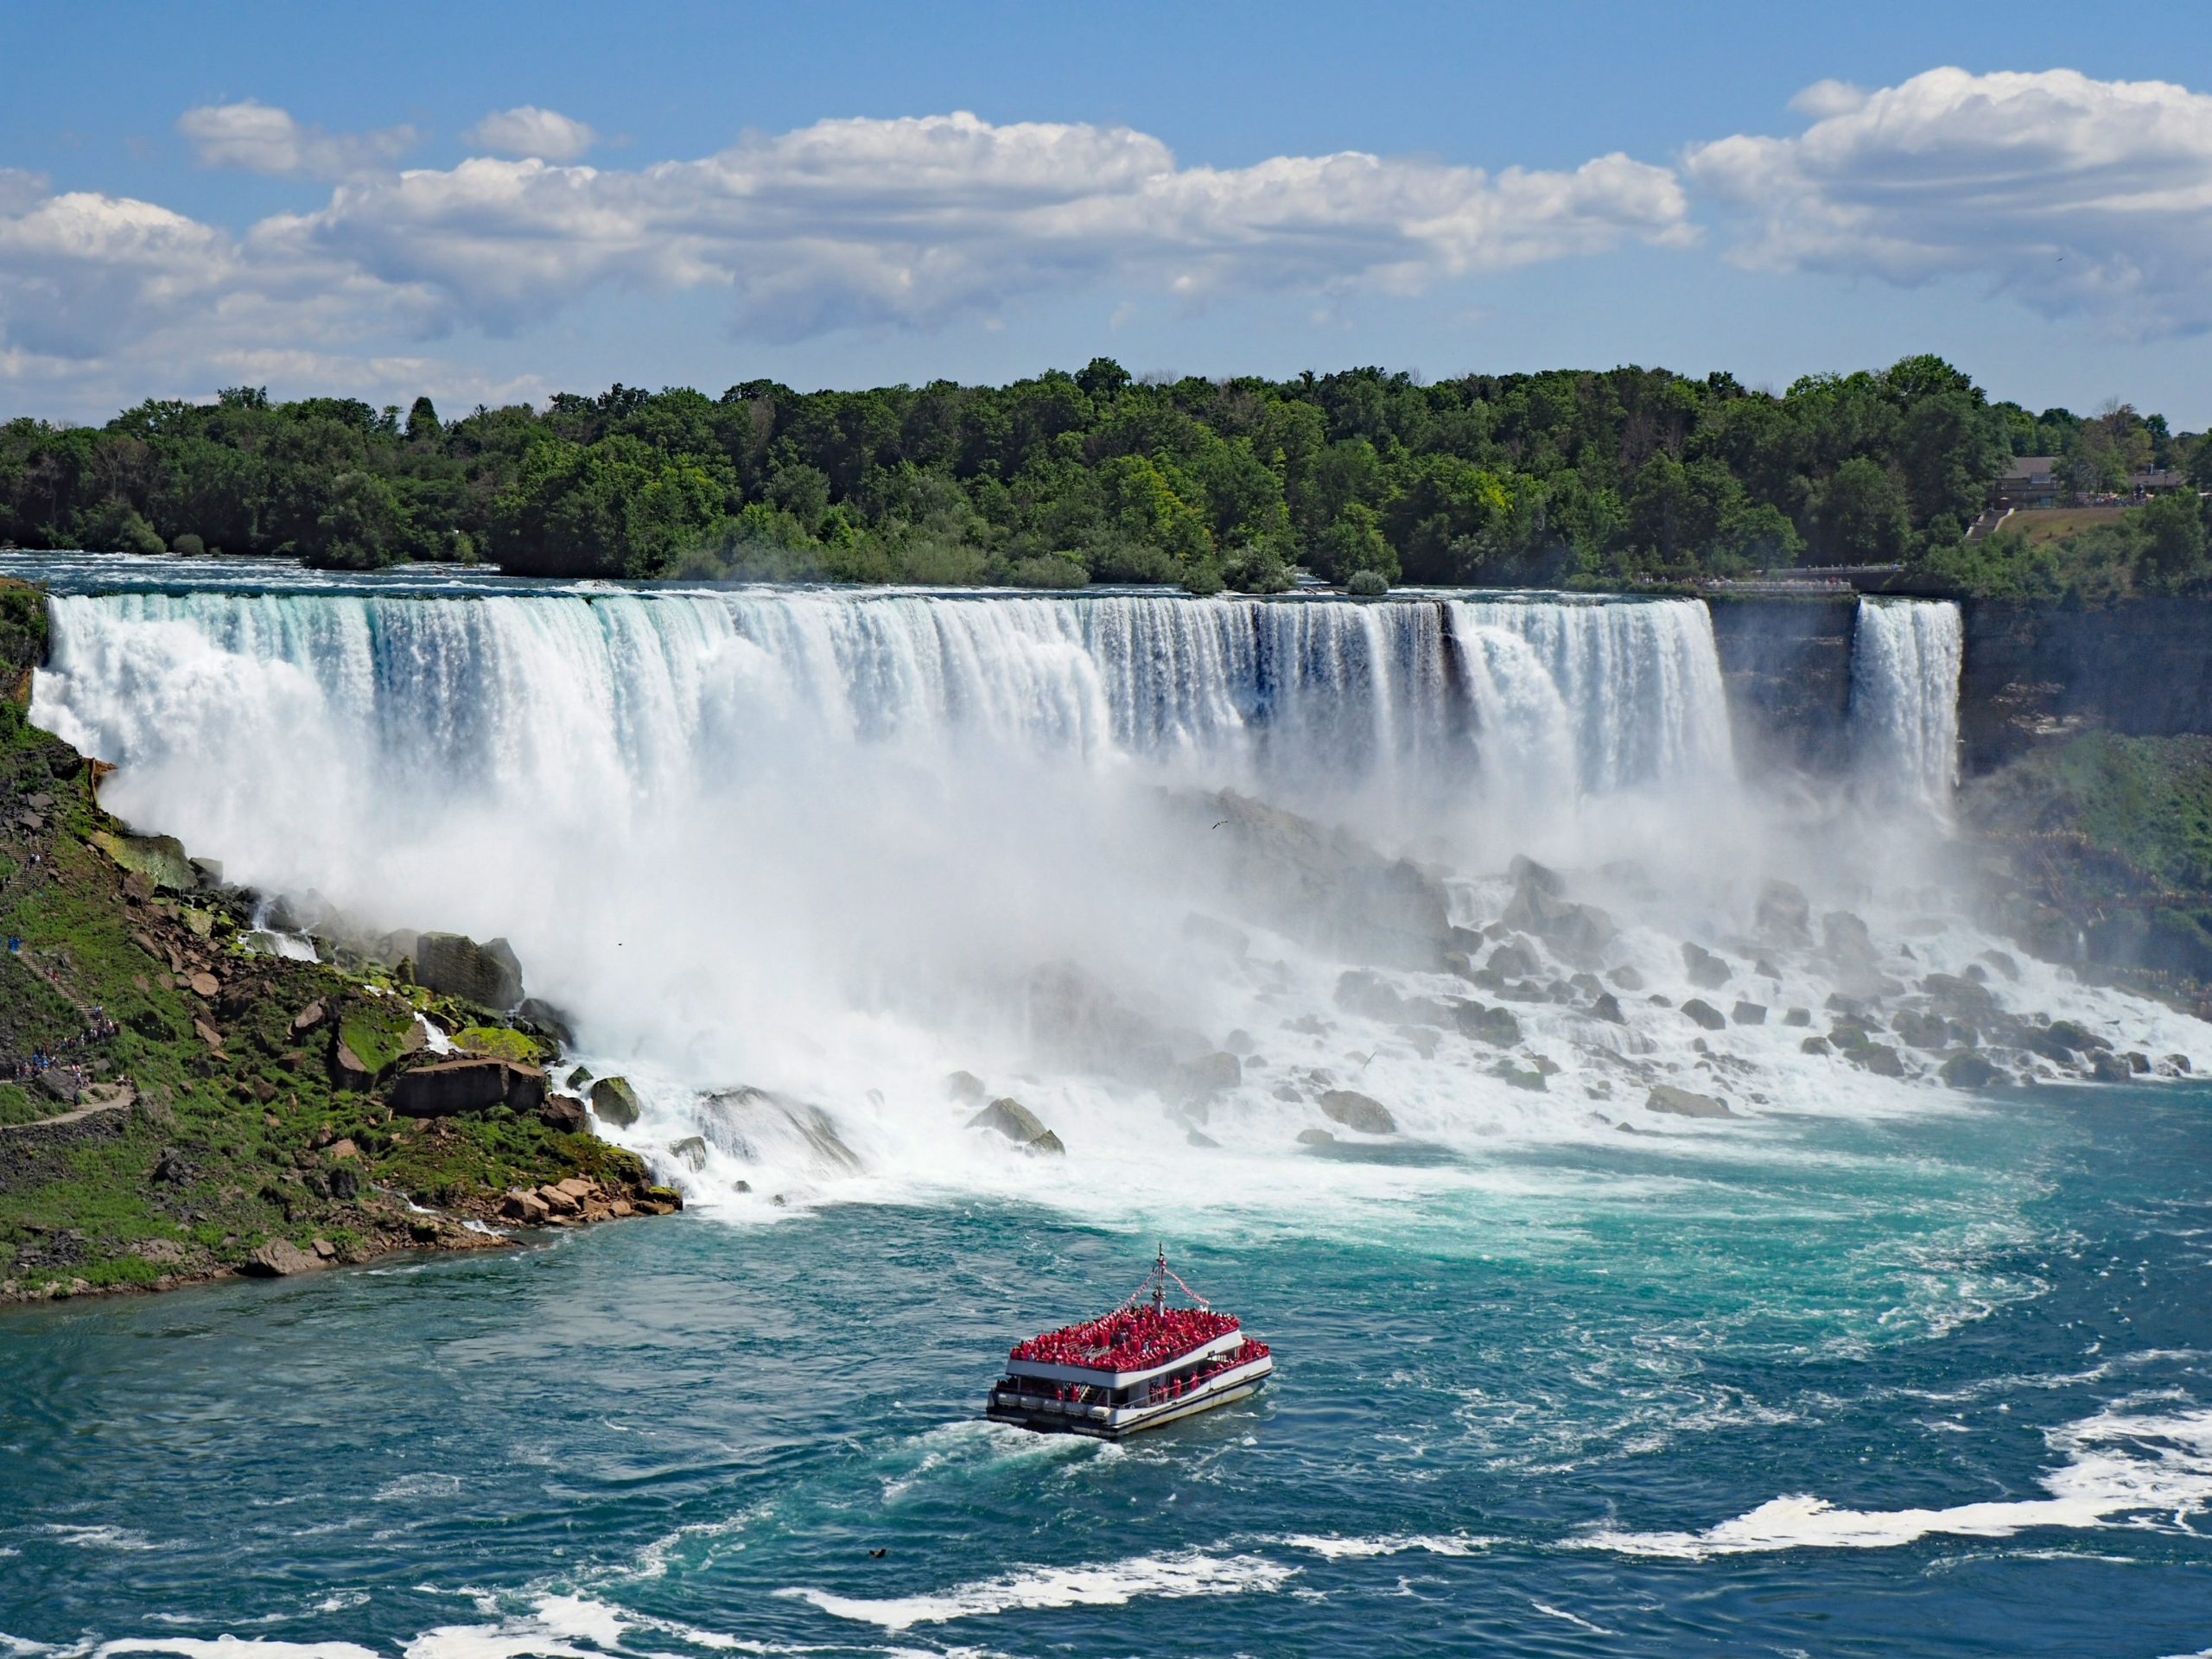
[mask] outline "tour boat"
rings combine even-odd
[[[1121,1307],[1105,1316],[1041,1333],[1012,1348],[1004,1376],[989,1391],[985,1414],[990,1420],[1042,1433],[1071,1433],[1115,1440],[1248,1397],[1262,1387],[1274,1369],[1269,1348],[1245,1334],[1236,1317],[1215,1311],[1169,1268],[1163,1249],[1145,1282]],[[1166,1300],[1171,1282],[1192,1305],[1170,1308]]]

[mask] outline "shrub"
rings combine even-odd
[[[1378,597],[1385,595],[1389,590],[1389,584],[1382,574],[1371,569],[1356,571],[1346,583],[1346,592],[1357,597]]]

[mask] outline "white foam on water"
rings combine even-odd
[[[1585,1547],[1627,1554],[1692,1560],[1799,1548],[1888,1548],[1935,1535],[1999,1538],[2042,1528],[2087,1529],[2168,1515],[2177,1526],[2212,1503],[2212,1410],[2143,1416],[2109,1408],[2091,1419],[2048,1432],[2048,1440],[2068,1461],[2043,1479],[2045,1497],[1987,1501],[1941,1508],[1854,1511],[1808,1495],[1783,1496],[1702,1532],[1601,1532],[1575,1541]]]
[[[779,1590],[778,1595],[800,1599],[836,1618],[870,1624],[894,1634],[924,1624],[1006,1613],[1082,1606],[1119,1606],[1145,1598],[1176,1599],[1268,1592],[1280,1589],[1298,1570],[1251,1554],[1224,1558],[1193,1550],[1167,1554],[1140,1555],[1107,1563],[1060,1567],[1030,1567],[936,1592],[888,1599],[855,1598],[804,1586]]]
[[[131,1552],[156,1551],[168,1547],[149,1540],[143,1533],[111,1525],[78,1525],[57,1523],[44,1526],[40,1529],[60,1542],[79,1548]]]
[[[181,1659],[384,1659],[375,1649],[344,1641],[294,1642],[267,1638],[243,1638],[226,1635],[213,1638],[169,1637],[128,1638],[105,1643],[95,1650],[94,1659],[112,1659],[113,1656],[141,1654],[180,1656]]]
[[[451,1625],[435,1628],[411,1639],[403,1650],[406,1659],[592,1659],[619,1649],[630,1619],[613,1608],[588,1596],[562,1594],[540,1598],[529,1613],[489,1625]]]
[[[1497,1545],[1501,1541],[1492,1537],[1463,1534],[1439,1535],[1396,1535],[1351,1537],[1308,1534],[1288,1535],[1277,1541],[1281,1547],[1313,1554],[1332,1560],[1380,1558],[1411,1552],[1452,1557],[1470,1556]]]

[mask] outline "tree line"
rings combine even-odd
[[[2037,591],[2073,580],[2064,548],[1965,535],[2013,454],[2056,454],[2080,488],[2120,484],[2139,466],[2182,467],[2212,487],[2212,444],[2121,407],[2086,417],[1997,402],[1940,357],[1916,355],[1879,371],[1807,377],[1778,393],[1639,367],[1423,379],[1372,368],[1284,379],[1136,378],[1109,359],[997,387],[950,384],[807,392],[760,380],[707,394],[624,387],[442,418],[427,397],[403,412],[342,397],[274,402],[259,388],[230,388],[208,404],[151,399],[95,429],[16,418],[0,427],[0,542],[22,547],[298,556],[316,565],[363,569],[404,560],[486,561],[530,575],[741,578],[1066,587],[1096,582],[1177,583],[1195,592],[1281,590],[1303,572],[1343,582],[1611,587],[1730,576],[1780,566],[1901,563],[1961,591]],[[2091,561],[2106,585],[2182,589],[2207,582],[2203,518],[2191,493],[2192,536],[2177,504],[2146,530],[2128,520]]]

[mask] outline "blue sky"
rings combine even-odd
[[[2202,428],[2212,408],[2212,35],[2196,8],[2137,8],[2121,26],[2088,27],[2078,6],[93,6],[16,3],[0,14],[0,410],[90,420],[143,396],[204,396],[225,383],[465,404],[628,383],[722,385],[762,375],[804,386],[1013,376],[1110,353],[1140,372],[1282,373],[1372,362],[1427,373],[1639,362],[1770,383],[1936,350],[2006,397],[2087,409],[2115,397]]]

